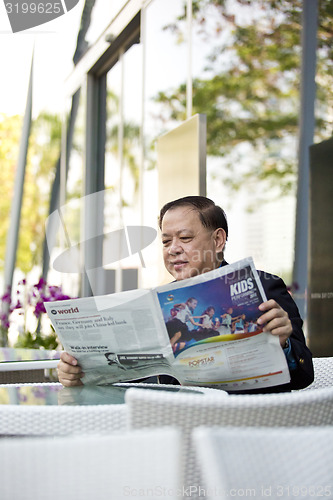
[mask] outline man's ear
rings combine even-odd
[[[226,233],[224,229],[220,228],[219,228],[214,231],[213,235],[216,247],[217,254],[218,253],[223,252],[226,242]]]

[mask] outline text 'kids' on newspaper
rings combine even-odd
[[[82,380],[85,384],[104,384],[141,379],[149,376],[165,374],[175,377],[181,384],[211,387],[234,391],[265,387],[287,383],[290,379],[288,367],[278,337],[265,332],[257,325],[257,318],[262,314],[258,309],[259,304],[267,299],[251,257],[180,282],[175,282],[149,290],[139,289],[107,295],[45,303],[45,307],[57,334],[65,350],[77,359],[85,374]]]

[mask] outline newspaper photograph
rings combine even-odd
[[[257,306],[267,299],[251,257],[233,264],[181,281],[148,290],[135,290],[96,297],[88,297],[44,304],[55,330],[65,350],[77,359],[85,374],[82,380],[85,384],[107,384],[141,379],[146,377],[164,374],[173,376],[183,385],[205,386],[235,391],[266,387],[287,383],[290,379],[286,359],[277,337],[262,331],[256,322],[261,313]]]
[[[173,365],[176,376],[183,384],[218,388],[235,391],[267,387],[289,382],[290,378],[286,360],[277,337],[263,331],[257,324],[258,317],[262,314],[257,308],[262,302],[267,300],[252,259],[249,258],[196,277],[157,288],[158,298],[175,358]]]

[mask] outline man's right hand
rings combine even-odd
[[[80,366],[75,358],[66,352],[62,352],[60,358],[57,368],[59,382],[66,387],[79,386],[83,385],[81,379],[84,374]]]

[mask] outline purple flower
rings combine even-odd
[[[38,282],[38,283],[34,285],[35,289],[36,287],[38,291],[42,290],[45,286],[46,285],[46,281],[41,277]]]
[[[19,391],[18,396],[19,401],[24,402],[28,401],[27,400],[27,395],[23,394],[20,392]]]
[[[47,285],[45,279],[41,277],[38,282],[31,287],[27,288],[25,279],[21,280],[16,291],[16,300],[12,304],[11,295],[11,288],[8,286],[6,291],[0,299],[0,324],[1,328],[8,330],[10,326],[10,319],[11,313],[15,310],[17,310],[17,314],[25,316],[25,313],[28,308],[32,309],[34,316],[39,320],[42,315],[46,313],[44,302],[48,302],[58,300],[66,300],[71,298],[71,297],[63,293],[61,286],[57,286]],[[27,325],[24,325],[24,334],[32,336],[27,330],[26,332]],[[1,302],[6,305],[1,312]],[[21,288],[24,284],[25,289]]]
[[[56,296],[60,289],[60,287],[58,286],[49,286],[49,292],[51,296]]]
[[[5,329],[8,329],[10,325],[9,319],[7,314],[3,313],[1,314],[0,315],[0,319],[1,327]]]
[[[50,393],[51,392],[57,392],[63,388],[61,387],[59,387],[55,386],[57,387],[51,386],[50,385],[48,389]]]
[[[6,292],[1,298],[2,302],[6,302],[10,304],[11,302],[11,294],[8,292]]]
[[[38,319],[41,315],[41,314],[46,312],[45,307],[43,303],[44,302],[37,302],[35,306],[34,313],[34,314]]]
[[[36,398],[40,398],[44,399],[46,397],[46,393],[44,388],[38,387],[36,388],[34,388],[32,392]]]
[[[71,299],[71,297],[62,293],[62,294],[59,295],[56,300],[66,300]]]
[[[17,309],[21,309],[23,306],[20,301],[19,298],[16,304],[13,308],[13,310]]]

